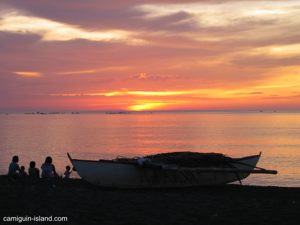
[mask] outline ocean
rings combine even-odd
[[[66,165],[70,165],[67,156],[67,151],[73,158],[92,159],[111,159],[119,156],[132,157],[165,152],[182,151],[213,152],[221,153],[234,157],[240,157],[262,153],[258,166],[269,169],[278,170],[278,175],[253,174],[242,183],[251,185],[300,187],[300,113],[260,112],[159,112],[151,113],[110,114],[100,113],[64,114],[31,115],[19,114],[0,114],[0,174],[6,174],[13,155],[18,155],[20,159],[19,165],[24,165],[27,169],[31,160],[36,161],[39,168],[47,155],[51,156],[59,174],[63,173]]]

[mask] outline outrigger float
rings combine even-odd
[[[147,156],[139,158],[117,158],[113,160],[94,160],[72,159],[69,153],[67,155],[80,177],[90,183],[105,187],[128,188],[172,188],[200,186],[221,185],[237,181],[240,182],[251,174],[277,174],[277,170],[269,170],[262,168],[256,166],[261,156],[261,154],[238,158],[231,158],[219,153],[206,153],[184,152],[174,152]]]

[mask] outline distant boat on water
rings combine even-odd
[[[123,111],[112,111],[110,112],[106,112],[106,114],[113,114],[111,115],[116,114],[128,114],[131,112]]]
[[[218,185],[223,185],[231,182],[240,181],[248,177],[251,173],[264,174],[277,174],[276,170],[267,170],[256,166],[260,158],[261,154],[238,158],[230,158],[222,154],[214,153],[175,152],[147,156],[140,158],[117,158],[113,160],[90,160],[74,159],[68,154],[69,159],[81,178],[91,183],[105,187],[130,188],[171,188],[199,186]]]

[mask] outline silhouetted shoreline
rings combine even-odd
[[[170,224],[174,225],[191,224],[214,224],[243,225],[276,224],[295,225],[300,223],[300,188],[268,187],[229,185],[224,186],[176,189],[154,189],[134,190],[102,188],[87,183],[80,179],[76,179],[48,181],[38,180],[33,183],[28,180],[13,180],[6,176],[0,176],[0,207],[1,216],[28,216],[32,215],[41,216],[67,216],[70,222],[54,223],[57,224],[124,224],[133,225],[137,224],[144,225]]]

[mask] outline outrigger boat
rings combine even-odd
[[[241,158],[233,158],[227,157],[222,154],[212,153],[173,152],[175,153],[166,153],[148,156],[140,158],[117,158],[113,160],[91,160],[73,159],[69,154],[67,154],[73,166],[81,178],[91,183],[105,187],[128,188],[172,188],[217,185],[222,185],[236,181],[240,182],[251,174],[277,174],[277,171],[264,169],[256,166],[262,154],[249,156]]]

